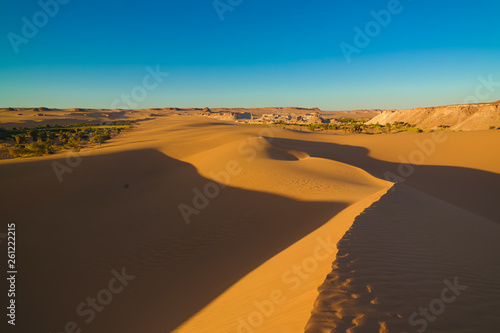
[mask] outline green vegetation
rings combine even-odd
[[[354,124],[349,127],[349,131],[352,133],[356,134],[357,133],[362,133],[363,129],[363,125],[358,123],[359,124]]]
[[[55,149],[53,146],[52,142],[48,141],[49,142],[33,142],[27,145],[22,145],[18,144],[13,147],[9,147],[9,153],[14,157],[24,157],[37,156],[41,156],[45,154],[50,154],[54,153]]]
[[[329,130],[336,130],[340,128],[340,125],[336,124],[320,123],[322,124],[308,124],[307,126],[310,131],[315,131],[316,129]]]
[[[116,122],[111,125],[94,125],[82,123],[74,125],[46,125],[29,128],[23,127],[8,129],[0,128],[0,140],[7,142],[11,140],[15,141],[12,146],[7,149],[12,157],[23,157],[40,156],[62,150],[66,149],[70,149],[76,152],[90,144],[100,144],[112,138],[112,136],[117,135],[124,129],[130,128],[135,122]]]
[[[331,123],[320,123],[316,124],[298,123],[290,123],[283,121],[278,121],[274,123],[254,124],[250,123],[249,126],[262,126],[266,127],[273,126],[291,129],[306,129],[312,132],[315,131],[338,131],[337,134],[343,133],[346,134],[361,134],[361,133],[373,135],[373,134],[394,133],[408,132],[423,133],[423,129],[416,127],[416,124],[412,124],[404,122],[387,123],[383,125],[378,123],[376,124],[366,124],[366,119],[344,118],[339,118],[337,119],[330,119]]]
[[[344,124],[363,124],[367,121],[364,119],[346,118],[337,118],[336,121],[341,123]]]
[[[25,135],[19,134],[15,135],[13,135],[14,140],[15,140],[18,145],[23,144],[26,140],[26,139]]]
[[[391,124],[389,123],[384,124],[385,130],[389,133],[395,133],[404,132],[406,131],[420,133],[424,132],[424,130],[416,127],[416,124],[412,124],[404,122],[395,122]],[[377,125],[381,126],[382,125],[376,124],[375,125],[371,125],[373,129]],[[384,127],[379,127],[382,128]]]

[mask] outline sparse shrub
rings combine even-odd
[[[0,140],[6,140],[11,137],[10,136],[9,131],[3,128],[0,128]]]
[[[14,147],[9,147],[8,150],[10,155],[14,157],[23,157],[29,154],[29,150],[23,145],[19,145],[19,144]]]
[[[46,131],[42,131],[39,133],[39,137],[42,142],[46,140],[48,135],[47,136],[47,132]]]
[[[67,141],[66,145],[65,146],[65,147],[70,148],[78,148],[78,147],[80,143],[80,142],[75,139],[74,137],[70,137]]]
[[[30,153],[34,154],[36,156],[42,156],[45,152],[46,151],[45,147],[46,143],[42,142],[33,142],[28,145],[27,148],[28,149]]]
[[[33,155],[37,156],[41,156],[44,154],[50,154],[54,153],[54,149],[52,146],[52,142],[49,138],[46,142],[36,142],[30,143],[27,147],[28,152]]]
[[[34,130],[30,130],[28,133],[28,135],[32,138],[33,142],[36,142],[38,138],[38,132]]]
[[[349,127],[349,130],[350,132],[355,134],[360,133],[363,131],[363,126],[360,124],[354,124]]]
[[[14,135],[13,137],[18,145],[20,145],[24,143],[26,138],[25,135],[19,134],[18,135]]]
[[[80,130],[76,132],[76,136],[81,140],[87,139],[88,137],[88,136],[84,131]]]
[[[31,128],[25,127],[21,127],[9,129],[0,128],[0,140],[14,139],[17,145],[8,149],[10,154],[15,157],[37,156],[53,153],[64,148],[60,147],[54,146],[53,142],[58,138],[58,144],[66,148],[70,148],[74,151],[79,151],[88,141],[91,135],[90,143],[101,143],[112,138],[112,134],[120,133],[123,128],[112,127],[102,128],[101,125],[92,125],[81,123],[73,125],[52,125],[36,126]],[[116,124],[120,126],[129,126],[136,122],[128,122],[124,124]],[[76,133],[73,137],[71,133]]]
[[[350,124],[360,123],[364,123],[366,121],[363,119],[345,118],[338,118],[336,119],[338,122]]]
[[[59,136],[59,140],[60,140],[62,144],[66,144],[68,141],[69,137],[67,133],[65,132],[60,131]]]
[[[52,141],[49,138],[45,144],[45,153],[48,154],[52,154],[54,153],[54,149],[52,145]]]
[[[102,133],[104,141],[111,139],[110,131],[107,128],[103,133],[103,135]]]
[[[104,141],[105,141],[111,138],[108,132],[102,133],[95,132],[92,137],[91,137],[89,142],[92,143],[99,143],[100,146]]]
[[[493,130],[497,127],[493,126],[490,126],[489,129],[491,130]]]

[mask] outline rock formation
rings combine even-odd
[[[500,101],[492,103],[472,104],[465,104],[437,107],[421,108],[393,111],[384,111],[367,122],[367,124],[378,124],[385,125],[386,123],[403,122],[415,125],[418,127],[431,129],[444,128],[448,128],[452,130],[486,130],[491,127],[500,128]]]

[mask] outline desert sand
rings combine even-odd
[[[500,211],[498,207],[500,179],[500,131],[411,133],[372,135],[328,135],[238,124],[197,116],[168,114],[153,118],[143,111],[134,115],[141,125],[95,149],[42,157],[0,161],[2,219],[18,223],[19,312],[26,316],[20,327],[24,331],[66,332],[68,327],[88,332],[415,332],[425,326],[426,332],[496,332],[500,326]],[[87,297],[104,300],[102,290],[111,289],[112,271],[126,272],[130,277],[103,307],[83,315],[78,310],[89,309]],[[54,170],[54,161],[66,167],[61,182]],[[459,289],[443,292],[445,287],[458,281]],[[419,314],[420,308],[431,307],[429,318]]]

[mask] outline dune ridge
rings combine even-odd
[[[358,217],[338,245],[339,251],[332,270],[321,287],[305,332],[414,332],[418,330],[429,332],[478,332],[495,333],[500,325],[500,255],[497,244],[500,234],[500,226],[471,213],[403,185],[396,185],[394,192],[390,191]],[[428,309],[426,314],[420,309]]]
[[[190,120],[165,118],[154,122],[147,122],[128,134],[114,138],[101,147],[81,154],[81,162],[63,176],[63,182],[59,183],[52,167],[52,162],[67,163],[66,154],[0,162],[2,188],[3,217],[18,222],[25,241],[40,250],[32,254],[26,246],[19,251],[26,267],[20,281],[32,293],[19,296],[18,300],[29,305],[30,320],[22,323],[22,329],[56,331],[70,320],[76,320],[81,327],[96,332],[153,332],[174,330],[253,270],[291,246],[301,241],[350,205],[387,187],[387,182],[378,180],[359,168],[320,158],[311,158],[297,151],[277,148],[268,140],[271,134],[277,136],[280,132],[262,134],[260,128],[246,128],[194,118]],[[89,295],[95,294],[109,278],[110,270],[123,267],[137,279],[88,327],[75,313],[76,306]],[[201,189],[219,179],[210,175],[225,170],[230,162],[239,164],[241,170],[198,215],[193,215],[188,226],[183,219],[178,207],[180,203],[192,204],[195,189]],[[324,277],[334,257],[322,262],[326,270],[308,289],[308,301],[303,303],[302,326],[306,323],[311,304],[316,295],[315,288]],[[42,315],[37,310],[49,296],[57,304]],[[30,188],[21,201],[9,195],[21,186]],[[245,149],[256,148],[250,153],[240,153],[237,148],[243,143]],[[220,314],[221,318],[234,319],[230,312]],[[348,224],[337,234],[338,240],[347,229]],[[52,273],[59,267],[64,267],[56,277]],[[31,209],[23,209],[28,201]]]
[[[393,194],[389,189],[393,183],[382,179],[385,171],[398,172],[402,156],[408,157],[420,147],[415,140],[432,140],[432,133],[370,136],[364,135],[335,136],[246,126],[201,117],[169,116],[143,122],[132,131],[114,138],[99,148],[80,153],[81,161],[59,184],[51,162],[67,163],[66,155],[0,161],[2,217],[18,222],[24,241],[37,251],[21,246],[19,255],[25,266],[20,281],[28,293],[18,295],[31,317],[22,323],[22,330],[60,331],[69,320],[76,320],[82,329],[94,332],[204,331],[209,332],[302,332],[322,332],[336,328],[359,332],[410,330],[407,315],[427,304],[441,291],[444,278],[463,277],[469,288],[429,329],[470,327],[476,322],[462,312],[482,313],[485,332],[495,324],[498,268],[494,242],[498,234],[497,207],[500,169],[498,131],[450,133],[402,183]],[[75,306],[106,285],[111,270],[123,267],[137,278],[88,326],[75,313]],[[194,198],[209,186],[220,190],[186,222],[178,208],[181,203],[194,207]],[[49,297],[55,305],[42,314],[39,310]],[[486,301],[475,310],[462,304],[463,300],[474,303]],[[466,264],[480,262],[477,275]],[[9,194],[25,188],[22,199]],[[445,238],[444,230],[456,228],[451,237]],[[340,304],[348,305],[345,310],[337,311]]]
[[[336,215],[325,224],[264,263],[240,280],[206,307],[173,332],[302,332],[310,316],[311,307],[317,295],[317,289],[331,268],[331,264],[337,253],[336,243],[341,239],[356,217],[377,200],[391,187],[389,186],[351,205]]]

